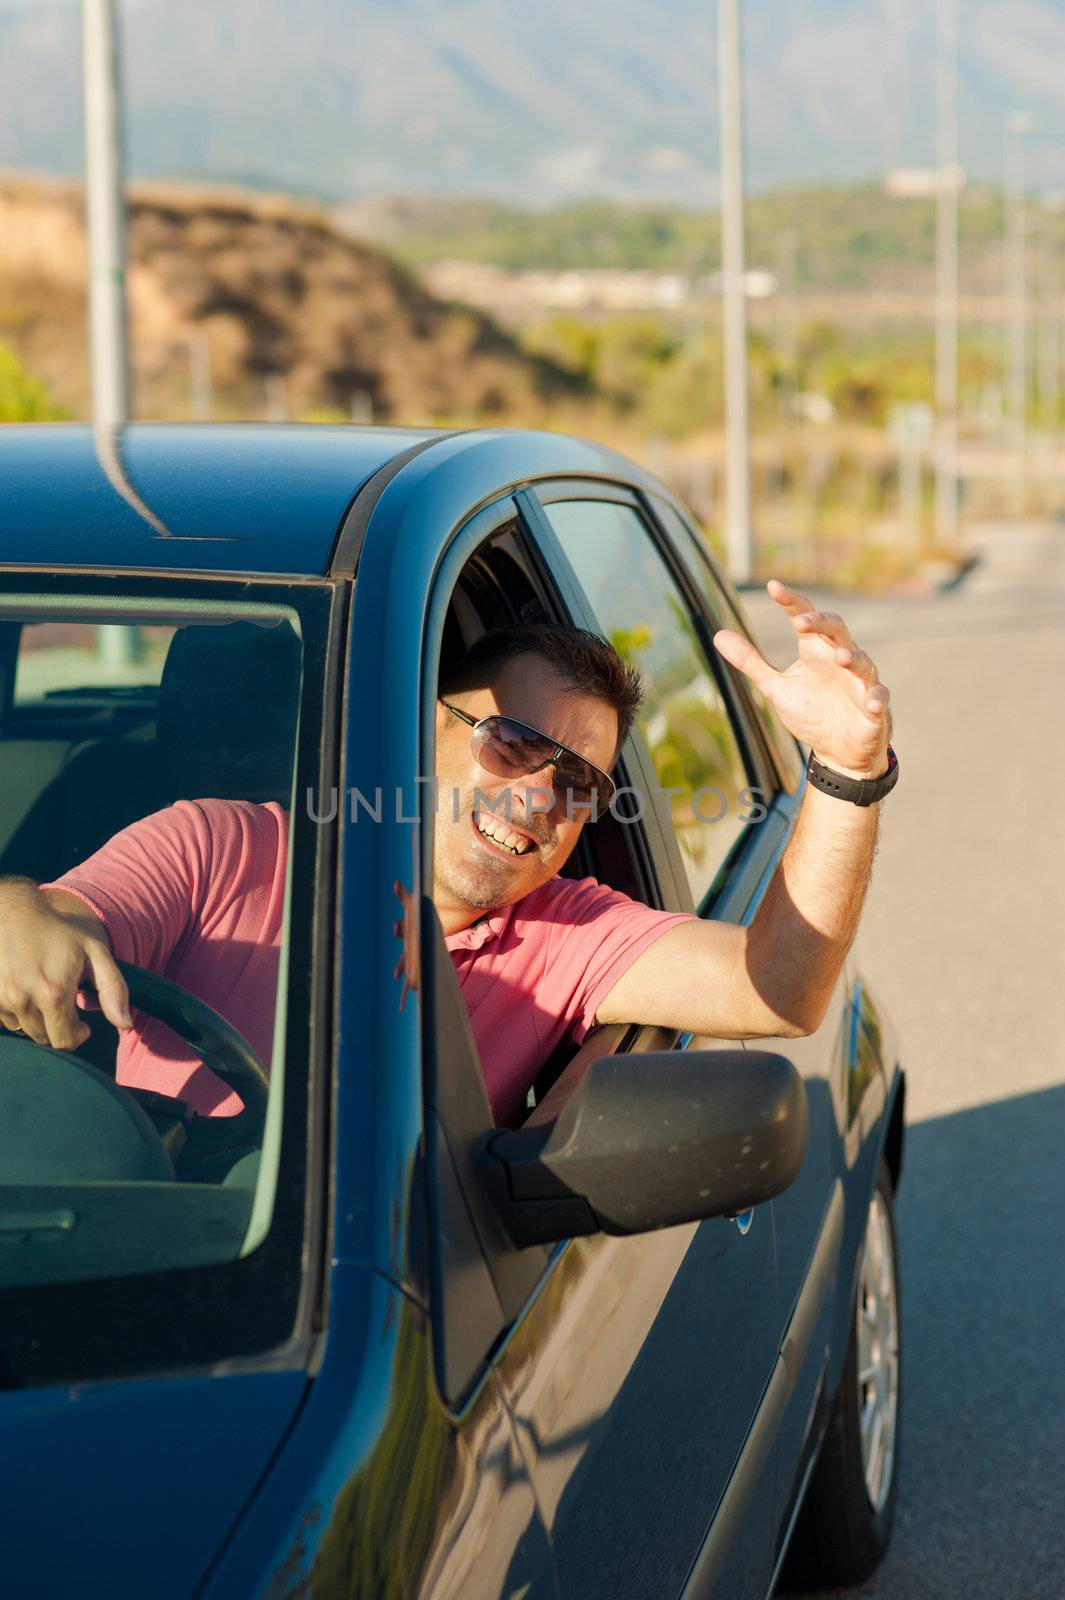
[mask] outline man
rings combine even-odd
[[[879,779],[889,768],[890,694],[841,621],[774,579],[768,591],[791,619],[798,642],[798,659],[779,673],[738,632],[719,631],[715,648],[764,692],[785,724],[830,772],[807,789],[791,840],[754,922],[747,928],[656,911],[591,880],[559,879],[596,802],[608,797],[611,770],[638,708],[638,678],[606,643],[578,630],[529,626],[490,635],[443,681],[437,709],[437,773],[441,799],[435,821],[434,900],[471,1017],[497,1121],[517,1119],[537,1069],[559,1042],[580,1041],[594,1024],[631,1020],[726,1038],[797,1037],[819,1027],[856,930],[875,852],[878,806],[846,803],[848,781]],[[219,1009],[269,1059],[287,848],[287,818],[279,806],[209,800],[179,803],[124,830],[81,866],[43,889],[15,880],[0,884],[0,1023],[56,1048],[75,1048],[88,1034],[74,1004],[80,984],[91,978],[106,1016],[121,1030],[117,1080],[181,1096],[206,1116],[231,1116],[240,1103],[163,1025],[146,1018],[136,1028],[114,955],[163,973]]]

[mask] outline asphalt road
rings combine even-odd
[[[1065,817],[1065,525],[991,528],[970,540],[982,563],[954,590],[931,598],[856,600],[810,591],[818,603],[841,612],[891,688],[901,783],[883,809],[880,848],[860,938],[863,969],[898,1023],[908,1077],[908,1137],[898,1208],[903,1266],[904,1406],[900,1495],[893,1547],[879,1574],[851,1595],[902,1600],[1065,1600]],[[747,594],[745,604],[775,666],[794,658],[768,597]]]

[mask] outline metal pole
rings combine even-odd
[[[899,518],[904,537],[914,551],[920,551],[922,543],[921,514],[921,452],[919,443],[915,438],[907,436],[900,440],[899,453]]]
[[[722,304],[724,359],[726,448],[726,497],[725,540],[730,576],[738,583],[750,581],[753,569],[749,493],[748,413],[742,155],[742,116],[738,0],[718,0],[718,69],[720,120],[720,191],[722,247]]]
[[[949,546],[956,542],[958,523],[957,442],[958,410],[958,197],[961,180],[958,161],[957,68],[958,29],[957,0],[938,0],[937,117],[936,342],[935,351],[935,395],[937,415],[935,459],[935,519],[938,539]]]
[[[786,429],[793,416],[798,386],[798,355],[799,339],[797,293],[798,233],[792,228],[784,228],[779,235],[777,243],[778,291],[777,336],[781,362],[780,383],[780,411],[782,431]]]
[[[1016,112],[1007,121],[1005,190],[1004,199],[1006,236],[1005,318],[1007,421],[1011,475],[1010,509],[1017,518],[1024,516],[1027,494],[1027,425],[1026,421],[1027,379],[1026,245],[1025,176],[1023,138],[1031,129],[1034,121],[1028,112]]]
[[[1041,228],[1041,251],[1042,283],[1038,361],[1038,382],[1042,425],[1048,430],[1051,450],[1059,424],[1061,394],[1060,381],[1059,255],[1058,244],[1059,219],[1061,206],[1057,196],[1047,196],[1043,202],[1043,220]]]
[[[194,329],[186,336],[190,367],[190,415],[194,420],[203,421],[210,420],[213,412],[213,388],[209,346],[206,335],[202,329]]]
[[[129,347],[125,293],[125,214],[122,190],[123,170],[119,120],[120,98],[114,0],[82,0],[86,194],[89,284],[89,309],[93,420],[99,427],[117,427],[128,421],[130,413]]]

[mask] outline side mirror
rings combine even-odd
[[[808,1116],[805,1090],[800,1074],[786,1057],[763,1051],[688,1051],[605,1056],[592,1062],[552,1120],[512,1131],[498,1129],[483,1143],[477,1167],[509,1237],[520,1247],[599,1232],[628,1235],[716,1216],[737,1214],[782,1192],[798,1176],[806,1150]],[[563,1077],[549,1099],[565,1088]]]

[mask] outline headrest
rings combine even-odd
[[[293,627],[286,622],[265,626],[244,622],[215,625],[191,625],[178,630],[170,646],[160,685],[157,741],[166,769],[164,777],[169,799],[214,798],[290,803],[300,681],[301,645]]]

